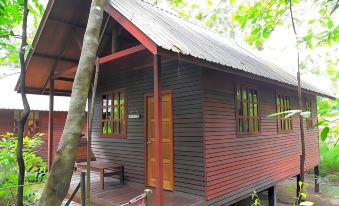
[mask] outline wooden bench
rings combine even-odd
[[[104,177],[111,177],[114,175],[119,175],[120,177],[120,184],[124,184],[124,166],[119,164],[114,164],[109,162],[95,161],[91,161],[90,167],[91,171],[98,172],[100,175],[100,180],[102,187],[103,190],[104,188]],[[78,170],[85,171],[87,163],[86,162],[82,162],[80,163],[76,163],[75,166],[76,170]]]

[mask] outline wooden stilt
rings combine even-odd
[[[99,67],[98,58],[97,58],[95,66],[94,81],[92,88],[92,95],[90,105],[90,107],[88,111],[87,126],[87,153],[86,176],[86,183],[87,181],[86,188],[86,205],[90,205],[90,190],[91,186],[90,179],[90,172],[92,155],[92,151],[91,147],[92,143],[92,128],[93,122],[94,106],[96,93],[98,80],[99,71]]]
[[[80,181],[81,197],[81,206],[86,206],[86,202],[85,197],[86,197],[86,193],[85,184],[86,186],[85,178],[86,174],[85,172],[81,172]]]
[[[54,102],[54,79],[50,78],[50,82],[49,101],[49,113],[48,132],[48,171],[50,171],[52,165],[53,155],[53,126]]]
[[[276,186],[273,186],[269,188],[268,191],[268,206],[277,206],[277,201],[276,190]]]
[[[320,192],[319,175],[320,176],[319,166],[315,166],[314,169],[315,183],[315,192],[318,193]]]
[[[155,174],[156,178],[156,198],[155,196],[156,204],[158,206],[163,206],[163,178],[162,147],[162,122],[161,89],[161,59],[159,55],[154,55],[154,66],[153,70],[154,80],[154,101],[155,123],[155,148],[156,164],[155,168],[156,168]]]

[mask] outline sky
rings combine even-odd
[[[23,106],[20,93],[15,92],[15,87],[18,79],[20,75],[17,69],[12,69],[4,67],[0,68],[0,89],[1,87],[0,96],[0,109],[18,109],[22,110]],[[38,111],[49,111],[49,96],[43,95],[36,95],[28,94],[27,96],[28,100],[31,110]],[[68,111],[70,101],[70,97],[54,96],[54,111]]]

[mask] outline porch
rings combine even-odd
[[[101,187],[100,176],[96,173],[91,172],[91,205],[96,206],[119,206],[125,203],[139,195],[142,194],[145,188],[144,184],[127,181],[122,186],[119,179],[110,177],[105,177],[105,187],[104,191]],[[164,191],[163,196],[164,206],[202,206],[205,202],[204,197],[180,192],[174,192]],[[75,172],[72,178],[70,188],[68,194],[69,197],[73,192],[80,181],[80,173]],[[80,203],[80,189],[73,200]],[[150,188],[152,191],[153,203],[155,196],[154,189]],[[128,204],[132,206],[136,206],[138,204]]]

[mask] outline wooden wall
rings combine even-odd
[[[99,82],[98,95],[96,98],[93,128],[93,150],[97,159],[109,161],[124,164],[127,180],[136,182],[144,183],[144,124],[144,94],[153,92],[153,72],[151,68],[132,71],[118,72],[114,72],[114,68],[110,68],[108,67],[102,67]],[[204,195],[204,177],[203,154],[202,119],[202,108],[201,69],[189,65],[181,64],[179,71],[177,62],[163,65],[162,72],[163,79],[162,84],[163,89],[172,89],[173,93],[174,165],[174,190],[201,195]],[[99,136],[100,106],[100,92],[107,91],[120,88],[127,88],[127,113],[133,111],[141,114],[141,119],[127,119],[127,138],[104,138]]]
[[[13,110],[0,110],[0,135],[2,135],[6,133],[7,132],[13,132],[14,116]]]
[[[276,91],[290,95],[291,99],[292,109],[297,109],[297,97],[296,92],[276,87],[272,85],[249,80],[230,75],[226,75],[216,71],[203,70],[203,88],[204,92],[203,102],[205,153],[206,198],[211,205],[229,205],[236,200],[250,195],[254,190],[261,191],[286,178],[297,175],[299,170],[300,142],[299,118],[297,116],[293,118],[293,131],[286,133],[277,133],[277,122],[276,118],[267,118],[268,115],[276,112],[276,106],[275,97]],[[260,134],[254,135],[236,135],[234,87],[237,82],[253,84],[257,86],[259,101],[259,111],[261,118],[261,130]],[[318,133],[317,129],[313,129],[307,130],[305,124],[306,138],[306,168],[309,169],[319,164]],[[316,112],[315,96],[309,96],[312,100],[313,111]]]
[[[62,134],[66,119],[67,115],[67,112],[54,112],[54,118],[53,137],[53,153],[57,150],[60,139]],[[41,155],[47,162],[48,154],[48,122],[49,112],[40,112],[40,132],[44,134],[42,138],[43,138],[44,143],[42,147],[42,149],[39,153],[40,157]]]
[[[47,143],[48,133],[48,119],[49,113],[46,111],[40,111],[39,114],[40,128],[40,132],[44,134],[42,138],[44,142],[38,154],[45,160],[47,161],[48,147]],[[55,152],[57,148],[62,133],[66,118],[67,114],[67,112],[55,112],[54,115],[54,144],[53,151]],[[6,132],[13,132],[14,122],[14,110],[0,110],[0,135],[5,133]]]

